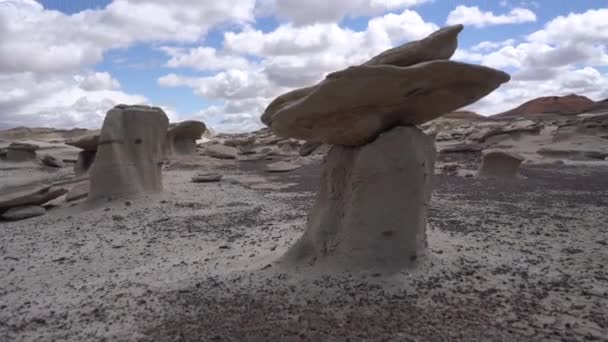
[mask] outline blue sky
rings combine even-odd
[[[453,23],[465,23],[465,30],[459,35],[459,48],[453,59],[485,65],[509,72],[514,80],[469,108],[485,115],[501,112],[537,96],[579,94],[598,100],[608,97],[608,1],[538,0],[534,1],[372,0],[301,1],[297,0],[239,0],[227,2],[184,0],[175,1],[147,0],[0,0],[0,92],[0,128],[21,125],[35,126],[98,127],[108,109],[121,102],[144,103],[162,106],[173,121],[198,118],[219,131],[245,131],[260,128],[259,116],[270,100],[286,91],[314,83],[330,72],[361,62],[382,51],[403,42],[422,38],[438,28]]]

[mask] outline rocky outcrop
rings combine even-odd
[[[11,143],[7,148],[6,157],[5,157],[7,161],[18,162],[34,160],[36,159],[36,151],[40,148],[38,145],[27,143]]]
[[[392,270],[412,264],[423,256],[426,245],[426,208],[431,198],[431,185],[435,156],[433,141],[416,127],[397,127],[380,135],[374,142],[358,147],[334,146],[328,154],[322,175],[320,188],[308,220],[306,232],[287,253],[283,260],[291,264],[304,265],[319,262],[337,263],[341,268],[356,269]]]
[[[90,189],[88,200],[110,199],[135,196],[145,193],[162,192],[161,167],[164,143],[168,126],[168,119],[163,110],[157,107],[118,105],[109,111],[105,118],[100,135],[97,153],[90,171]]]
[[[311,154],[320,147],[320,146],[324,144],[320,142],[306,142],[300,146],[299,152],[298,152],[300,156],[307,156]]]
[[[471,121],[483,121],[490,120],[486,117],[481,115],[474,112],[468,111],[453,111],[442,116],[441,118],[446,119],[462,120]]]
[[[511,153],[500,151],[492,151],[483,154],[482,162],[477,174],[478,177],[505,178],[516,178],[519,173],[519,168],[524,159],[524,158],[518,155]]]
[[[202,134],[206,131],[206,127],[203,122],[192,120],[182,122],[171,127],[167,133],[165,144],[165,152],[167,156],[176,155],[194,155],[196,152],[196,141],[201,138]]]
[[[3,212],[11,208],[34,205],[39,206],[48,202],[67,193],[67,189],[61,187],[51,186],[41,186],[15,191],[10,191],[6,193],[0,194],[0,212]]]
[[[193,183],[205,183],[214,182],[218,182],[224,177],[220,174],[216,173],[201,173],[192,177],[192,179],[191,179]]]
[[[272,163],[267,165],[266,168],[267,171],[273,173],[287,172],[295,170],[303,166],[292,162],[282,161],[277,161],[279,162]]]

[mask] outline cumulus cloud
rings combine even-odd
[[[263,0],[258,2],[257,14],[262,15],[275,15],[298,26],[316,23],[335,23],[340,22],[345,16],[375,16],[383,14],[387,11],[399,10],[429,2],[431,0],[334,0],[330,1],[320,0],[310,0],[306,1],[296,0]]]
[[[533,22],[537,21],[535,13],[528,9],[524,8],[515,8],[511,10],[506,14],[497,15],[490,11],[483,12],[476,6],[470,6],[459,5],[449,13],[446,21],[447,25],[460,24],[468,25],[480,28],[491,25],[510,24]]]
[[[247,58],[225,54],[218,54],[216,49],[211,47],[198,47],[189,49],[176,47],[165,47],[160,48],[171,57],[167,63],[167,66],[173,68],[191,68],[204,71],[213,71],[231,68],[246,69],[249,65]]]
[[[115,79],[107,72],[96,72],[85,76],[79,75],[76,76],[75,79],[79,84],[80,88],[87,91],[104,90],[116,90],[120,88],[120,83]]]
[[[223,105],[202,111],[209,118],[215,118],[219,126],[229,130],[229,125],[234,125],[234,130],[242,130],[246,127],[259,127],[259,117],[265,107],[274,97],[294,88],[311,85],[320,80],[328,73],[361,63],[378,53],[405,41],[422,38],[437,29],[437,25],[424,21],[415,11],[405,10],[398,14],[391,13],[369,20],[366,30],[356,31],[342,27],[335,23],[318,23],[302,26],[297,26],[290,23],[281,25],[273,31],[265,32],[249,27],[240,32],[227,32],[224,36],[224,52],[232,55],[239,54],[260,59],[255,63],[249,63],[247,69],[239,68],[238,64],[212,76],[198,77],[179,75],[172,73],[158,78],[158,85],[169,87],[183,86],[192,88],[195,94],[210,99],[224,101]],[[255,105],[246,106],[236,114],[227,111],[236,104],[249,103],[253,98]],[[218,120],[222,111],[231,120]],[[244,122],[238,123],[236,117],[241,118]]]

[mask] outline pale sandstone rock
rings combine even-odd
[[[223,177],[221,174],[213,173],[207,173],[203,174],[198,174],[193,177],[192,178],[192,182],[197,183],[201,183],[216,182],[220,181]]]
[[[69,190],[64,199],[68,202],[74,201],[85,198],[88,196],[90,186],[89,182],[86,182],[79,184]]]
[[[180,123],[169,129],[166,139],[166,155],[192,155],[196,153],[196,140],[200,139],[206,128],[205,124],[202,122],[193,120],[189,120]]]
[[[45,165],[51,167],[58,168],[62,168],[65,164],[60,160],[51,155],[47,154],[46,154],[41,157],[41,162]]]
[[[426,244],[427,207],[431,197],[431,184],[434,171],[435,151],[433,141],[417,127],[397,127],[383,133],[374,141],[363,146],[355,147],[334,146],[327,156],[314,206],[309,216],[305,233],[288,251],[281,262],[291,266],[316,264],[320,262],[335,265],[342,269],[352,269],[395,270],[412,265],[423,256]]]
[[[24,143],[12,143],[7,147],[6,160],[16,162],[27,161],[36,159],[36,150],[38,150],[39,146],[34,144]]]
[[[134,196],[145,193],[154,193],[162,191],[161,166],[164,143],[168,126],[168,119],[163,110],[157,107],[118,105],[109,111],[104,119],[95,160],[90,171],[90,189],[88,200],[93,201],[103,198],[110,199]]]
[[[292,101],[293,93],[286,94],[286,99],[278,98],[279,106],[275,100],[269,105],[262,117],[262,121],[271,127],[277,135],[310,141],[319,141],[330,144],[354,146],[363,144],[373,139],[381,132],[397,125],[422,124],[444,114],[472,103],[485,96],[509,80],[509,76],[502,72],[486,67],[450,61],[439,60],[421,63],[407,67],[399,67],[388,65],[351,67],[345,70],[330,74],[310,92],[303,96],[295,97]]]
[[[479,169],[477,175],[479,177],[504,178],[516,178],[518,175],[519,168],[524,159],[524,158],[518,155],[511,153],[500,151],[493,151],[483,154],[482,161]]]

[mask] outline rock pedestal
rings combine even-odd
[[[69,140],[64,143],[67,145],[77,147],[83,150],[79,152],[76,163],[74,165],[74,172],[77,177],[86,174],[89,170],[94,161],[98,146],[99,140],[99,134],[92,134],[80,138],[76,140]]]
[[[305,265],[319,262],[339,265],[343,269],[393,270],[411,265],[422,256],[426,246],[427,207],[431,196],[431,182],[434,168],[435,152],[433,141],[418,128],[400,126],[381,134],[375,141],[360,147],[333,146],[326,159],[319,189],[313,209],[308,218],[307,228],[304,234],[282,259],[288,264]]]
[[[206,128],[205,124],[203,122],[190,120],[190,121],[181,122],[168,130],[165,145],[165,152],[167,156],[174,155],[194,155],[196,152],[196,140],[200,139]]]
[[[109,199],[135,196],[142,193],[162,192],[161,165],[164,143],[168,126],[168,118],[162,109],[155,107],[118,105],[108,112],[104,121],[99,139],[98,147],[95,159],[90,171],[90,188],[88,200],[92,201],[103,198]]]

